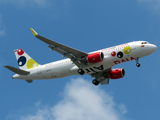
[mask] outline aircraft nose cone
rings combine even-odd
[[[153,44],[150,44],[149,47],[149,49],[148,49],[150,52],[151,53],[155,52],[157,50],[157,46]]]
[[[152,45],[152,49],[154,53],[157,49],[157,46],[156,45]]]

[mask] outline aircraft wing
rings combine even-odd
[[[39,35],[36,31],[31,28],[30,28],[34,36],[44,42],[48,44],[49,45],[48,47],[52,49],[50,50],[55,50],[57,52],[61,54],[65,57],[67,57],[71,59],[78,67],[80,67],[82,59],[83,59],[84,57],[85,59],[88,54],[86,53],[75,49],[59,43],[44,37]]]
[[[107,69],[103,71],[90,74],[92,78],[93,77],[97,79],[96,80],[100,83],[102,84],[100,85],[104,85],[109,84],[110,79],[109,74],[109,73],[111,70],[111,68]]]

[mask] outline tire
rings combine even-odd
[[[140,64],[138,63],[135,65],[138,67],[140,67]]]
[[[78,73],[81,75],[84,75],[84,70],[80,69],[78,69]]]
[[[96,87],[99,83],[95,78],[92,82]]]

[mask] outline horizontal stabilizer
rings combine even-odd
[[[3,66],[6,68],[17,74],[22,75],[28,75],[30,72],[16,68],[8,65],[7,66]]]

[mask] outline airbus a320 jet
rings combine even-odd
[[[58,61],[42,65],[39,64],[32,59],[24,50],[20,49],[15,50],[15,56],[16,56],[19,67],[19,69],[8,65],[4,66],[15,73],[17,73],[11,78],[16,79],[23,79],[27,81],[29,83],[33,82],[33,80],[45,79],[55,79],[69,76],[74,75],[82,75],[87,74],[94,78],[96,78],[91,82],[95,85],[98,85],[100,82],[102,86],[103,85],[109,84],[109,80],[112,79],[116,79],[123,78],[125,74],[125,70],[123,68],[113,69],[111,68],[114,66],[118,64],[134,60],[136,61],[136,67],[140,67],[138,60],[143,57],[149,55],[157,50],[157,46],[145,41],[136,41],[104,49],[96,51],[89,53],[83,52],[76,49],[72,48],[51,40],[39,35],[38,33],[31,28],[31,30],[34,36],[44,42],[47,43],[49,48],[63,55],[63,57],[67,57],[67,59],[65,59]]]

